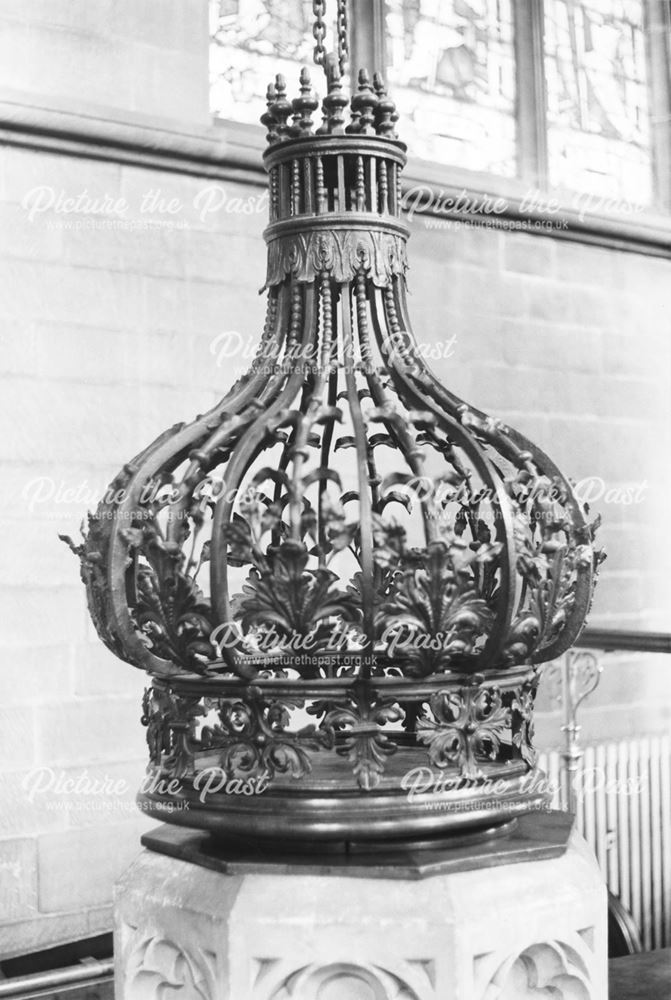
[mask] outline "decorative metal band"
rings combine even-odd
[[[288,162],[297,157],[353,156],[360,155],[369,156],[395,162],[401,170],[406,164],[406,146],[403,142],[379,136],[347,135],[313,135],[284,141],[280,144],[269,147],[263,154],[264,166],[268,172],[280,163]]]
[[[358,273],[363,273],[378,287],[389,285],[395,276],[404,276],[407,268],[406,242],[404,237],[398,234],[381,231],[345,230],[337,231],[326,229],[277,238],[268,242],[268,263],[266,288],[279,284],[290,274],[299,282],[313,282],[319,276],[327,272],[338,284],[352,281]]]
[[[447,677],[430,698],[389,698],[375,688],[354,683],[336,698],[309,699],[273,695],[256,685],[244,686],[234,697],[184,696],[160,682],[144,693],[143,713],[151,764],[166,774],[182,778],[195,776],[197,755],[204,754],[231,779],[265,773],[270,781],[281,774],[301,779],[311,772],[314,754],[331,750],[348,761],[355,781],[367,791],[379,785],[388,758],[407,742],[407,731],[416,733],[418,749],[426,747],[426,761],[439,769],[450,769],[456,779],[483,779],[483,767],[506,767],[516,759],[532,769],[537,759],[533,745],[533,704],[539,676],[532,667],[525,678],[503,686],[485,681],[484,675],[474,675],[467,680]],[[291,725],[291,711],[303,707],[316,723],[296,731]],[[214,718],[196,734],[198,721],[214,711]],[[402,728],[388,728],[388,723],[403,723]]]

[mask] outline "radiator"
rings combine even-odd
[[[576,777],[576,823],[595,853],[611,891],[618,895],[637,923],[645,950],[671,946],[671,742],[667,736],[655,736],[587,746]],[[561,752],[553,751],[540,755],[540,764],[556,790],[553,808],[567,808],[567,789]]]

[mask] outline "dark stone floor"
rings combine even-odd
[[[671,1000],[671,948],[610,960],[609,965],[609,1000]]]

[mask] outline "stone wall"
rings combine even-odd
[[[671,262],[661,258],[578,243],[551,235],[454,226],[417,216],[412,226],[410,283],[412,316],[421,341],[447,341],[443,356],[431,362],[446,385],[467,400],[520,429],[545,450],[578,485],[604,523],[598,535],[607,552],[589,621],[604,628],[668,631],[670,544],[663,526],[671,488],[671,470],[665,457],[671,453],[671,342],[668,335],[671,312]],[[669,729],[671,721],[671,680],[668,657],[608,654],[604,678],[581,712],[585,740],[616,738]],[[540,746],[560,745],[559,720],[547,686],[541,687],[537,725]]]
[[[208,58],[207,0],[71,0],[4,0],[0,6],[0,88],[33,93],[37,104],[48,94],[49,107],[60,101],[67,107],[87,101],[104,107],[208,124],[208,76],[203,70]]]

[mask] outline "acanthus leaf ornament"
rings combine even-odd
[[[155,686],[144,691],[142,723],[147,727],[146,739],[150,752],[150,767],[169,772],[176,778],[181,778],[192,773],[196,749],[196,728],[198,719],[205,715],[205,710],[198,697],[182,697],[165,688]]]
[[[533,715],[534,703],[540,675],[536,673],[526,680],[514,695],[511,705],[513,733],[512,742],[526,763],[531,767],[535,766],[537,758],[537,752],[534,745],[534,726]]]
[[[301,282],[313,281],[326,271],[337,284],[353,281],[361,269],[375,286],[384,287],[396,276],[404,276],[407,269],[406,246],[404,236],[396,233],[339,230],[316,230],[307,234],[288,237],[279,236],[268,243],[268,267],[264,290],[280,284],[289,276]]]

